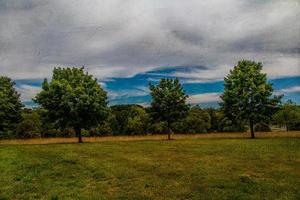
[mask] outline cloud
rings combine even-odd
[[[274,0],[256,1],[222,0],[201,1],[197,0],[184,1],[178,0],[127,0],[106,0],[102,1],[90,0],[47,0],[43,1],[35,0],[0,0],[0,68],[1,74],[17,79],[50,77],[53,66],[86,66],[87,70],[101,80],[111,77],[128,77],[162,67],[175,66],[204,66],[205,68],[192,72],[173,72],[176,76],[191,77],[196,81],[202,82],[222,79],[235,64],[241,59],[251,59],[262,61],[265,66],[265,71],[271,77],[300,75],[299,60],[300,38],[298,21],[300,13],[298,0]]]
[[[21,95],[21,101],[25,102],[28,101],[33,101],[31,100],[35,97],[37,93],[41,91],[41,87],[34,86],[28,85],[20,85],[16,87],[16,89]]]
[[[138,103],[136,104],[146,108],[149,107],[150,107],[150,103],[148,102],[140,102],[142,103]]]
[[[275,94],[278,95],[292,93],[300,93],[300,86],[295,86],[287,88],[286,88],[275,91]]]
[[[109,90],[108,93],[109,100],[114,100],[123,98],[134,97],[138,97],[147,96],[151,93],[150,92],[148,88],[149,87],[142,86],[138,86],[132,89],[124,89],[118,90],[112,91],[114,90]]]
[[[221,93],[204,93],[202,94],[198,94],[189,96],[187,102],[190,104],[198,104],[205,103],[218,102],[220,101],[220,97]]]

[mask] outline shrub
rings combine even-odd
[[[258,123],[260,124],[256,124],[255,127],[255,131],[267,132],[271,132],[271,130],[270,126],[266,123]]]

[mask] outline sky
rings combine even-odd
[[[44,78],[51,78],[53,67],[76,67],[85,66],[85,70],[96,77],[101,85],[108,93],[110,104],[127,104],[136,103],[147,106],[151,100],[148,87],[149,83],[157,83],[161,77],[173,78],[178,77],[182,83],[185,91],[189,96],[188,103],[193,104],[199,104],[203,106],[217,106],[223,89],[223,79],[236,64],[239,60],[248,59],[262,62],[264,66],[263,71],[273,85],[275,94],[285,94],[284,100],[290,99],[296,103],[300,102],[300,1],[294,0],[179,0],[0,0],[0,75],[9,76],[15,81],[17,91],[21,93],[21,100],[27,106],[33,106],[32,99],[40,89],[41,83]]]

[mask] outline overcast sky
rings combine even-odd
[[[242,59],[251,59],[263,62],[265,71],[271,79],[300,76],[300,9],[299,0],[174,0],[0,0],[0,73],[16,80],[21,79],[41,79],[45,77],[51,77],[51,72],[54,66],[85,66],[88,71],[104,82],[113,78],[131,78],[141,74],[168,68],[174,69],[168,75],[183,78],[188,82],[200,83],[220,81],[237,62]],[[176,66],[185,66],[188,70],[176,70]],[[23,84],[23,91],[23,97],[28,89]],[[209,98],[216,94],[212,91]]]

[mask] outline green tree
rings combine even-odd
[[[63,129],[67,127],[72,127],[75,131],[79,143],[82,143],[81,129],[89,129],[98,125],[98,123],[105,119],[108,113],[107,102],[107,94],[93,77],[87,73],[84,72],[84,67],[81,68],[55,68],[53,71],[53,77],[49,84],[46,78],[42,86],[42,91],[35,97],[35,102],[41,105],[41,106],[48,111],[46,112],[48,119],[52,120],[55,125]]]
[[[289,100],[289,101],[286,102],[279,111],[274,114],[273,117],[274,122],[278,124],[286,127],[286,131],[288,131],[294,126],[298,123],[300,122],[300,109],[296,104]]]
[[[146,134],[148,126],[148,114],[145,109],[142,106],[138,105],[115,105],[111,107],[111,113],[114,117],[114,119],[110,123],[113,131],[116,136],[116,134],[123,135],[142,134]]]
[[[42,129],[42,124],[40,116],[39,110],[34,110],[25,108],[21,111],[23,120],[19,123],[18,124],[16,128],[16,133],[18,138],[26,138],[41,137]]]
[[[243,132],[247,131],[248,127],[247,126],[247,120],[234,118],[232,114],[230,113],[225,114],[224,110],[222,109],[221,109],[217,112],[218,122],[218,130],[222,132]]]
[[[207,133],[209,129],[211,126],[211,124],[210,120],[211,120],[209,113],[207,111],[203,110],[199,107],[193,107],[188,111],[187,116],[178,122],[175,122],[175,131],[181,133],[194,133],[192,134],[199,133]]]
[[[178,79],[168,79],[162,78],[158,85],[154,85],[150,84],[149,88],[151,92],[152,100],[150,109],[152,118],[156,121],[164,122],[167,124],[168,132],[168,139],[171,139],[171,127],[173,123],[179,120],[185,116],[189,108],[189,107],[186,103],[187,96],[184,91]]]
[[[114,131],[114,130],[118,129],[118,123],[115,116],[111,111],[111,109],[109,109],[109,113],[106,119],[98,124],[97,128],[93,130],[95,131],[94,136],[112,135],[113,135]]]
[[[278,108],[278,104],[280,103],[281,97],[272,96],[273,89],[271,84],[267,83],[267,79],[266,74],[262,73],[261,72],[263,66],[262,63],[257,63],[253,61],[246,60],[238,61],[238,65],[234,67],[234,69],[230,71],[230,74],[224,78],[224,92],[221,97],[223,101],[221,105],[224,110],[225,115],[231,120],[244,120],[248,122],[250,127],[251,133],[251,138],[255,138],[254,129],[254,124],[270,119],[275,110]]]
[[[127,133],[128,132],[132,134],[146,134],[147,132],[149,118],[148,115],[143,107],[139,106],[136,106],[132,108],[132,113],[134,113],[134,115],[128,119],[127,129]]]
[[[4,134],[9,134],[6,132],[13,131],[16,127],[16,126],[21,120],[22,119],[21,114],[21,110],[23,106],[20,100],[20,95],[14,88],[14,84],[15,84],[10,78],[2,76],[0,76],[0,137],[4,137]]]
[[[218,127],[218,110],[214,108],[205,108],[207,109],[203,109],[209,114],[210,120],[210,127],[208,131],[209,132],[215,132],[219,130]]]

